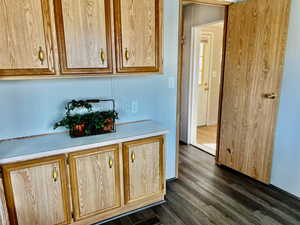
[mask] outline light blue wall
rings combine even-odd
[[[120,115],[120,122],[124,122],[148,119],[152,119],[161,123],[170,130],[167,143],[167,177],[171,178],[175,176],[176,108],[177,67],[178,45],[178,9],[179,5],[178,0],[165,0],[164,21],[164,75],[104,78],[68,79],[41,80],[21,81],[0,81],[0,116],[1,120],[0,133],[0,139],[11,138],[53,132],[53,124],[63,116],[65,102],[72,99],[87,98],[100,98],[113,97],[116,101]],[[133,102],[138,104],[137,111],[131,107]]]
[[[289,33],[284,74],[282,86],[281,99],[275,142],[275,150],[273,162],[273,166],[271,183],[291,193],[300,197],[300,120],[300,52],[299,48],[300,34],[300,0],[292,0],[291,13],[289,29]]]

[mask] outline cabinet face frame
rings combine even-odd
[[[157,137],[153,137],[132,141],[123,143],[123,160],[124,172],[124,190],[125,204],[129,204],[144,200],[153,197],[157,196],[161,196],[165,191],[165,165],[164,140],[164,136],[155,136]],[[159,161],[160,166],[159,170],[160,174],[160,192],[154,193],[135,199],[130,199],[130,173],[129,168],[130,158],[129,153],[130,147],[133,147],[141,145],[154,143],[155,142],[159,142],[159,155],[160,163]]]
[[[43,21],[43,25],[45,44],[45,57],[48,64],[48,68],[35,68],[13,69],[0,69],[0,79],[2,75],[3,76],[25,76],[30,75],[34,76],[49,75],[55,75],[56,73],[54,68],[55,68],[54,56],[53,49],[54,49],[53,44],[52,31],[50,15],[50,11],[49,0],[40,0],[41,2],[42,17]]]
[[[7,207],[7,202],[5,196],[3,180],[4,179],[0,178],[0,224],[3,225],[9,225],[9,219]]]
[[[11,225],[18,225],[17,214],[15,206],[11,177],[10,173],[14,171],[39,166],[47,165],[53,163],[59,163],[59,170],[60,174],[59,176],[61,183],[62,198],[63,200],[64,212],[65,222],[56,225],[68,225],[71,221],[70,209],[69,200],[69,194],[67,184],[67,172],[66,166],[65,155],[59,155],[57,156],[49,157],[40,159],[36,159],[28,161],[4,165],[2,166],[3,172],[4,183],[5,195],[6,195],[8,211]]]
[[[116,73],[135,73],[139,72],[143,73],[146,72],[161,72],[162,62],[162,14],[161,9],[163,0],[152,0],[156,2],[155,3],[155,67],[124,67],[124,54],[122,40],[123,39],[122,34],[122,24],[121,15],[122,11],[121,6],[121,1],[125,0],[114,0],[114,20],[115,34],[116,56]]]
[[[107,56],[107,68],[68,68],[67,57],[67,52],[65,40],[65,33],[63,17],[62,0],[54,0],[54,10],[57,36],[58,52],[60,63],[60,71],[61,75],[67,75],[74,74],[72,75],[80,74],[78,75],[87,74],[113,74],[112,49],[112,38],[111,17],[111,7],[110,0],[103,0],[105,5],[106,40]]]
[[[70,175],[71,179],[72,199],[73,200],[74,212],[75,220],[78,221],[112,210],[116,209],[121,207],[121,193],[120,172],[120,168],[119,149],[119,145],[111,145],[113,146],[108,146],[97,148],[94,149],[71,153],[69,155]],[[115,171],[115,182],[116,190],[115,188],[116,203],[117,203],[114,207],[101,210],[94,212],[84,216],[79,216],[81,215],[80,208],[79,190],[78,183],[76,158],[87,155],[86,156],[99,153],[104,153],[106,152],[114,152],[114,163],[113,163]]]

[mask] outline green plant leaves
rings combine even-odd
[[[114,120],[118,119],[118,113],[113,110],[109,110],[111,111],[94,112],[83,114],[67,115],[60,121],[56,123],[55,122],[54,129],[55,129],[59,127],[65,127],[69,129],[73,127],[75,125],[85,124],[86,128],[95,129],[99,129],[104,127],[105,126],[104,122],[108,119],[112,119]]]
[[[106,131],[113,130],[115,121],[118,117],[118,113],[114,110],[100,111],[92,112],[92,106],[91,102],[82,100],[79,101],[73,100],[70,102],[68,102],[65,108],[66,110],[65,117],[60,121],[54,124],[54,129],[57,129],[59,127],[64,127],[70,130],[70,134],[75,137],[77,135],[72,134],[76,128],[80,127],[81,132],[84,131],[84,135],[88,136],[89,135],[100,133],[105,133]],[[88,113],[82,114],[77,114],[71,115],[71,111],[79,108],[86,108],[88,111]]]

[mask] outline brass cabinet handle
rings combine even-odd
[[[109,159],[109,168],[112,168],[113,164],[113,161],[111,157]]]
[[[52,177],[54,182],[57,182],[58,176],[57,168],[55,167],[53,168]]]
[[[265,94],[264,97],[268,99],[272,99],[272,100],[277,98],[278,96],[274,93],[267,93],[269,94]]]
[[[45,57],[44,50],[43,52],[42,47],[39,47],[38,57],[41,63],[42,66],[44,63]]]
[[[105,54],[103,49],[101,49],[100,56],[102,65],[103,64],[105,63]]]
[[[128,61],[130,57],[129,54],[128,48],[126,48],[125,51],[125,57],[126,61]]]
[[[134,152],[132,152],[131,155],[131,160],[133,164],[134,162],[136,157]]]

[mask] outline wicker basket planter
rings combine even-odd
[[[103,134],[112,132],[116,132],[115,120],[118,119],[118,114],[115,110],[115,105],[114,100],[110,99],[101,100],[99,99],[94,99],[90,100],[80,100],[78,101],[74,100],[66,104],[66,116],[60,121],[55,124],[54,129],[58,127],[66,127],[69,131],[70,136],[74,138],[77,137],[81,137],[86,136]],[[102,102],[112,102],[112,109],[104,111],[98,111],[92,112],[93,104]],[[80,108],[85,108],[88,112],[84,114],[78,114],[71,113],[76,109]]]

